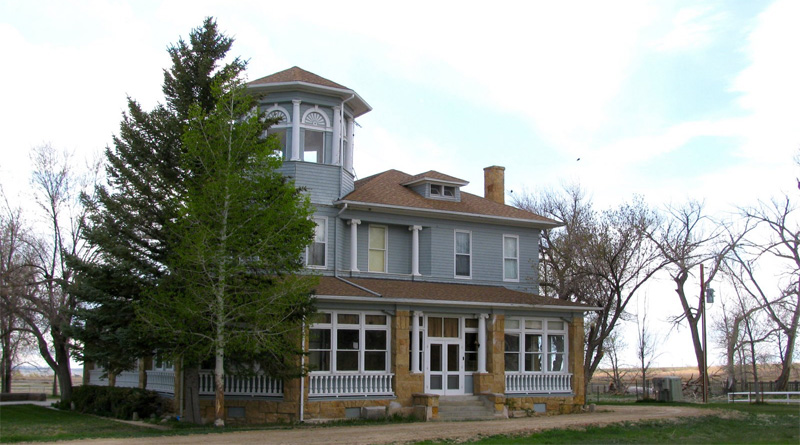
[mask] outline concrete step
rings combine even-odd
[[[496,418],[496,414],[493,409],[485,405],[483,400],[478,396],[448,396],[439,398],[439,420],[446,421],[473,420],[487,420]]]

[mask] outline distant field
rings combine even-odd
[[[12,393],[44,393],[49,395],[52,393],[53,383],[53,375],[35,374],[15,374],[12,378]],[[72,382],[73,386],[78,386],[82,384],[82,376],[74,374],[72,377]]]

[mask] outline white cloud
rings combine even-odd
[[[725,14],[715,13],[711,7],[704,7],[690,7],[681,9],[674,15],[669,32],[654,42],[652,46],[658,50],[669,51],[697,50],[712,42],[715,28],[725,20]]]

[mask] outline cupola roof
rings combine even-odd
[[[301,91],[334,96],[345,102],[353,111],[355,118],[372,110],[371,106],[364,101],[354,90],[296,66],[288,69],[248,82],[247,87],[256,91],[265,93],[285,91]]]

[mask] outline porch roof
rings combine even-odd
[[[372,278],[342,278],[323,276],[314,293],[321,297],[351,297],[381,300],[405,300],[411,303],[419,302],[464,303],[468,305],[480,304],[489,306],[494,305],[502,306],[510,305],[584,312],[595,308],[582,304],[509,289],[501,286],[416,281]]]

